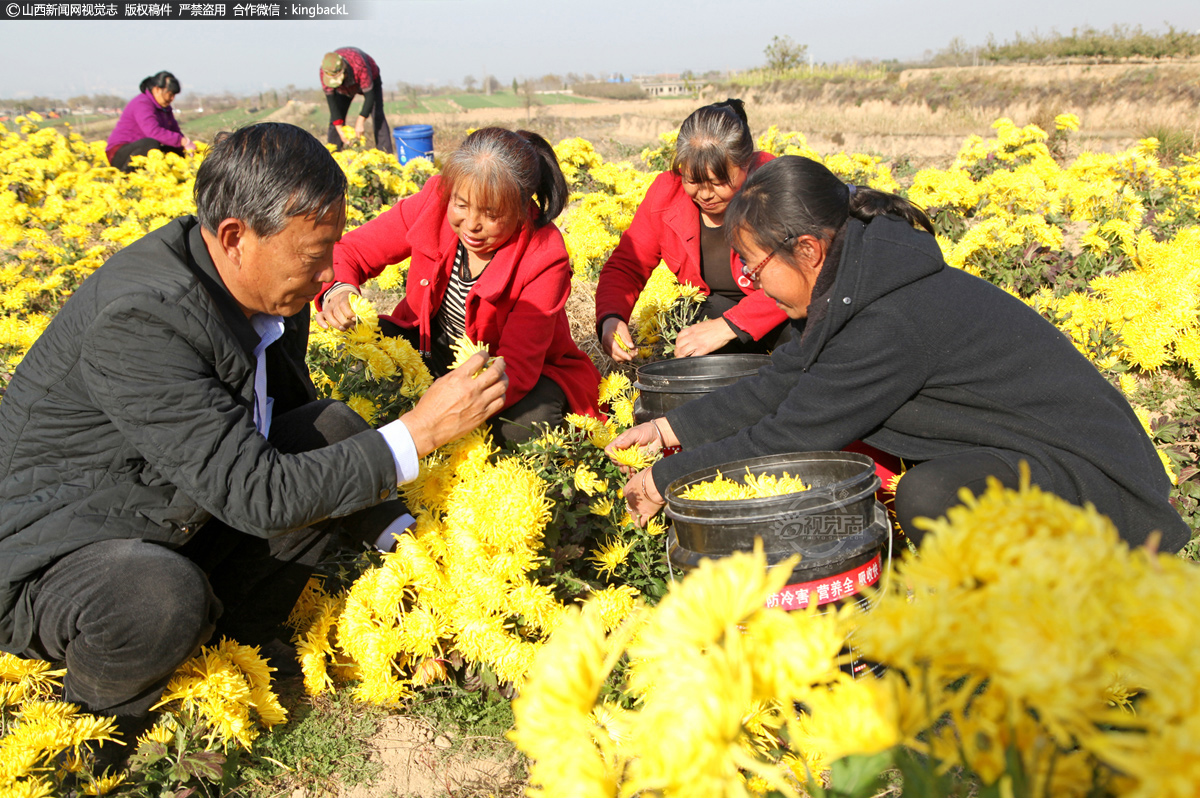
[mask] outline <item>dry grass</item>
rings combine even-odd
[[[759,87],[707,86],[698,99],[680,98],[537,107],[528,118],[524,109],[480,109],[458,114],[397,115],[395,124],[424,123],[434,125],[438,152],[452,150],[469,129],[489,124],[530,127],[553,141],[572,136],[588,138],[606,158],[629,158],[677,126],[697,106],[735,95],[746,99],[752,128],[757,135],[771,126],[803,132],[818,152],[856,151],[909,159],[918,167],[951,160],[968,134],[990,135],[993,120],[1007,116],[1019,124],[1051,125],[1054,115],[1070,111],[1082,118],[1082,135],[1073,138],[1080,149],[1112,152],[1128,147],[1149,129],[1162,128],[1200,136],[1200,59],[1178,59],[1154,63],[1031,65],[913,69],[875,79],[779,82]]]
[[[989,135],[992,121],[1007,116],[1019,124],[1050,124],[1055,114],[1069,111],[1080,116],[1083,134],[1074,138],[1080,148],[1110,152],[1123,149],[1151,130],[1169,130],[1193,139],[1200,135],[1200,58],[1106,64],[1019,65],[912,69],[875,78],[778,81],[758,87],[707,86],[698,98],[674,98],[510,108],[483,108],[454,113],[391,114],[392,125],[422,123],[434,126],[436,153],[451,152],[471,129],[491,124],[534,129],[553,142],[578,135],[590,140],[605,159],[628,159],[678,125],[697,106],[735,95],[745,99],[755,135],[776,124],[780,129],[802,131],[819,152],[870,152],[890,158],[907,158],[916,166],[941,164],[953,157],[967,134]],[[311,127],[312,103],[296,103],[270,117]],[[115,122],[109,119],[82,130],[88,138],[105,137]]]

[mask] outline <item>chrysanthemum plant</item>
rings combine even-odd
[[[1005,587],[984,607],[977,599],[991,583],[941,582],[930,592],[912,571],[913,603],[890,594],[880,603],[879,616],[900,603],[911,613],[940,596],[955,600],[921,622],[896,616],[886,634],[927,653],[923,664],[907,662],[877,641],[876,656],[908,681],[884,680],[871,695],[874,707],[899,706],[905,746],[847,755],[889,757],[931,796],[946,791],[945,770],[962,766],[979,775],[980,794],[1077,793],[1069,774],[1102,774],[1096,790],[1141,795],[1179,793],[1200,780],[1185,768],[1195,761],[1192,696],[1179,693],[1195,682],[1192,589],[1171,560],[1105,550],[1122,569],[1101,586],[1079,581],[1077,558],[1064,551],[1058,578],[1077,592],[1062,596],[1040,581],[1060,603],[1045,608],[1010,574],[995,582]],[[993,140],[969,139],[953,166],[918,171],[904,192],[935,215],[941,245],[951,265],[991,278],[1041,311],[1130,399],[1179,481],[1172,499],[1193,528],[1200,522],[1196,417],[1200,417],[1200,258],[1200,158],[1193,154],[1160,163],[1157,140],[1147,138],[1123,153],[1081,153],[1068,163],[1056,150],[1075,124],[1068,118],[1051,136],[1001,119]],[[563,435],[507,460],[480,437],[431,458],[421,489],[455,488],[454,537],[447,537],[446,511],[428,512],[413,539],[423,547],[391,557],[357,588],[359,597],[409,590],[409,604],[357,601],[349,613],[354,622],[385,619],[387,635],[404,632],[407,648],[360,697],[385,697],[419,687],[456,655],[505,680],[522,680],[534,655],[575,597],[592,595],[606,631],[620,624],[640,593],[652,604],[664,585],[662,537],[634,529],[623,515],[619,478],[601,454],[590,421],[575,419]],[[205,148],[186,158],[153,154],[128,176],[107,165],[102,144],[23,121],[0,138],[0,272],[0,387],[75,286],[115,251],[176,216],[193,212],[191,184]],[[379,338],[364,307],[364,323],[345,335],[314,331],[313,375],[324,395],[342,396],[376,425],[400,414],[423,389],[419,357]],[[626,227],[654,175],[626,162],[605,163],[584,140],[558,145],[574,194],[560,225],[581,279],[591,280]],[[434,168],[421,158],[402,168],[371,150],[338,153],[351,185],[347,218],[353,228],[418,189]],[[1112,682],[1107,702],[1135,705],[1139,714],[1079,714],[1058,719],[1058,705],[1096,694],[1096,681],[1047,681],[1055,690],[1028,691],[1062,662],[1094,662],[1095,649],[1059,651],[1052,646],[1097,643],[1112,646],[1111,660],[1126,662],[1137,642],[1144,660],[1129,663],[1128,690]],[[310,691],[362,677],[349,654],[334,652],[348,595],[328,585],[333,596],[314,596],[304,629]],[[634,315],[645,356],[676,327],[657,317],[683,293],[660,266]],[[741,727],[757,729],[753,751],[807,751],[802,743],[816,727],[778,721],[778,707],[740,713]],[[1012,627],[1028,638],[1046,622],[1068,617],[1080,628],[1045,637],[1036,657],[1017,638],[1009,648],[1025,657],[1006,660],[990,639],[1011,641],[997,611],[1010,606],[1023,608]],[[841,154],[823,160],[851,182],[887,188],[890,174],[877,159]],[[801,134],[770,129],[758,143],[764,151],[820,158]],[[619,709],[635,708],[624,689],[632,660],[618,657],[598,693]],[[632,423],[632,392],[609,383],[605,389],[612,430]],[[473,512],[489,493],[519,482],[525,495],[497,516]],[[4,744],[35,728],[7,687]],[[500,527],[504,511],[524,518],[505,547],[489,549],[488,526]],[[503,570],[512,580],[457,580],[475,592],[438,592],[438,579]],[[20,767],[6,765],[4,788],[45,793]],[[13,747],[4,757],[35,767],[74,754],[29,755]],[[594,724],[620,738],[622,715],[597,709]],[[886,703],[876,695],[883,689],[931,696],[927,702]],[[406,614],[423,592],[426,606],[460,613],[450,626],[432,611]],[[848,789],[846,757],[829,762],[835,789]],[[964,674],[964,644],[994,657]],[[1043,579],[1049,558],[1030,554],[1021,572]],[[791,772],[799,784],[825,767],[814,758]],[[751,793],[780,788],[761,774],[744,781]],[[615,763],[616,749],[597,732],[593,742]],[[1112,625],[1117,642],[1094,631],[1096,617]],[[663,791],[663,782],[641,780],[635,790]],[[1007,563],[986,535],[988,557]],[[648,155],[664,167],[669,147]],[[1078,596],[1106,598],[1102,610]],[[852,766],[871,780],[874,765]],[[458,468],[472,479],[444,479]],[[858,710],[833,717],[872,718]],[[1195,540],[1184,553],[1198,559]]]
[[[355,326],[343,333],[334,329],[314,329],[310,334],[308,362],[313,379],[321,395],[344,401],[369,423],[377,426],[395,419],[412,408],[433,379],[421,356],[403,337],[384,336],[380,331],[376,312],[368,301],[356,295],[349,297],[357,319]]]
[[[652,603],[665,593],[668,574],[665,559],[665,527],[659,518],[644,528],[634,526],[620,491],[627,479],[602,449],[624,426],[616,414],[605,422],[586,416],[569,415],[567,426],[518,446],[519,454],[547,484],[547,496],[553,503],[553,515],[545,530],[545,545],[548,555],[541,574],[555,583],[567,601],[581,598],[604,585],[627,586]],[[613,403],[632,419],[632,401],[628,379],[616,372],[605,381],[624,380],[626,393],[613,395]]]
[[[533,663],[527,687],[515,703],[514,741],[531,758],[530,779],[535,792],[554,795],[819,796],[864,798],[884,792],[919,797],[1191,796],[1200,780],[1200,713],[1194,684],[1200,676],[1200,631],[1192,610],[1200,598],[1200,571],[1175,557],[1125,546],[1108,519],[1029,486],[1027,472],[1018,491],[994,484],[938,522],[923,522],[929,532],[916,556],[904,560],[867,612],[854,607],[825,615],[766,608],[766,597],[786,580],[791,565],[768,571],[761,552],[704,562],[653,609],[636,613],[616,632],[599,623],[593,606],[570,612]],[[838,669],[848,635],[867,659],[887,666],[881,675],[852,679]],[[615,702],[604,687],[620,662],[626,662],[619,688],[637,702]]]

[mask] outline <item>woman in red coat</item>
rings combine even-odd
[[[379,317],[384,333],[407,336],[422,353],[435,376],[445,372],[454,358],[449,345],[462,337],[486,344],[491,355],[504,358],[509,379],[505,408],[493,419],[492,430],[497,442],[528,440],[535,425],[558,425],[567,412],[598,415],[597,395],[600,373],[573,341],[564,307],[570,292],[572,272],[561,233],[552,222],[566,204],[567,186],[551,146],[537,133],[489,127],[473,132],[449,158],[441,176],[431,178],[422,190],[344,237],[334,249],[335,279],[318,299],[318,324],[345,329],[355,322],[348,297],[388,265],[412,258],[406,281],[406,294],[390,316]]]
[[[701,309],[705,319],[680,331],[674,348],[677,357],[702,355],[720,351],[764,352],[778,344],[790,331],[784,311],[742,274],[740,261],[725,240],[722,224],[726,208],[750,172],[773,157],[766,153],[756,152],[742,100],[732,99],[693,111],[680,128],[672,170],[656,177],[626,232],[602,269],[596,293],[597,325],[603,349],[615,362],[631,361],[635,353],[628,323],[633,308],[651,273],[662,259],[682,283],[697,286],[708,295]],[[617,345],[618,336],[628,348]]]

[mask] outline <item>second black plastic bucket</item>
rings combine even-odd
[[[763,366],[770,362],[770,356],[758,354],[716,354],[696,357],[662,360],[637,367],[635,386],[639,393],[634,408],[635,423],[642,423],[660,416],[694,399],[753,375]]]
[[[693,472],[672,482],[666,490],[666,513],[673,523],[668,536],[668,562],[673,574],[694,569],[703,558],[719,558],[740,551],[753,551],[756,540],[761,540],[769,569],[778,567],[796,553],[802,558],[792,569],[785,587],[767,600],[767,605],[790,610],[855,601],[866,607],[865,589],[876,586],[886,566],[883,549],[890,539],[891,526],[885,508],[874,499],[879,483],[871,458],[851,452],[812,452],[763,457],[737,461]],[[718,471],[727,478],[736,479],[748,470],[752,475],[795,476],[811,487],[805,492],[744,500],[704,501],[681,498],[680,494],[690,485],[714,479]],[[856,677],[875,670],[859,658],[851,647],[850,672]]]

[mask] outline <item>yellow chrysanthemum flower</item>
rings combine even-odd
[[[486,344],[475,342],[464,336],[458,339],[451,344],[451,348],[455,356],[449,368],[452,370],[464,365],[471,357],[480,352],[487,353],[488,349]]]
[[[374,307],[370,301],[354,292],[349,292],[348,298],[350,305],[356,316],[356,324],[371,330],[378,330],[378,314]]]
[[[594,515],[602,516],[606,516],[610,515],[614,507],[614,502],[612,498],[608,496],[602,496],[594,502],[589,505],[589,512]]]
[[[601,575],[615,573],[616,568],[623,564],[634,544],[633,540],[624,541],[616,537],[610,537],[600,548],[592,552],[589,558],[596,566]]]
[[[722,476],[719,470],[713,479],[690,485],[679,494],[681,498],[706,501],[720,501],[737,500],[775,496],[807,491],[810,487],[798,478],[791,476],[785,472],[780,476],[769,474],[754,475],[747,470],[741,482]]]
[[[621,449],[613,449],[610,453],[611,459],[618,464],[640,472],[657,461],[658,457],[650,454],[640,447],[632,446]]]
[[[604,493],[608,488],[607,482],[601,478],[581,463],[575,471],[574,482],[576,489],[581,491],[590,497]]]
[[[349,407],[365,421],[369,424],[373,422],[378,412],[378,406],[367,397],[360,395],[353,395],[345,402]]]

